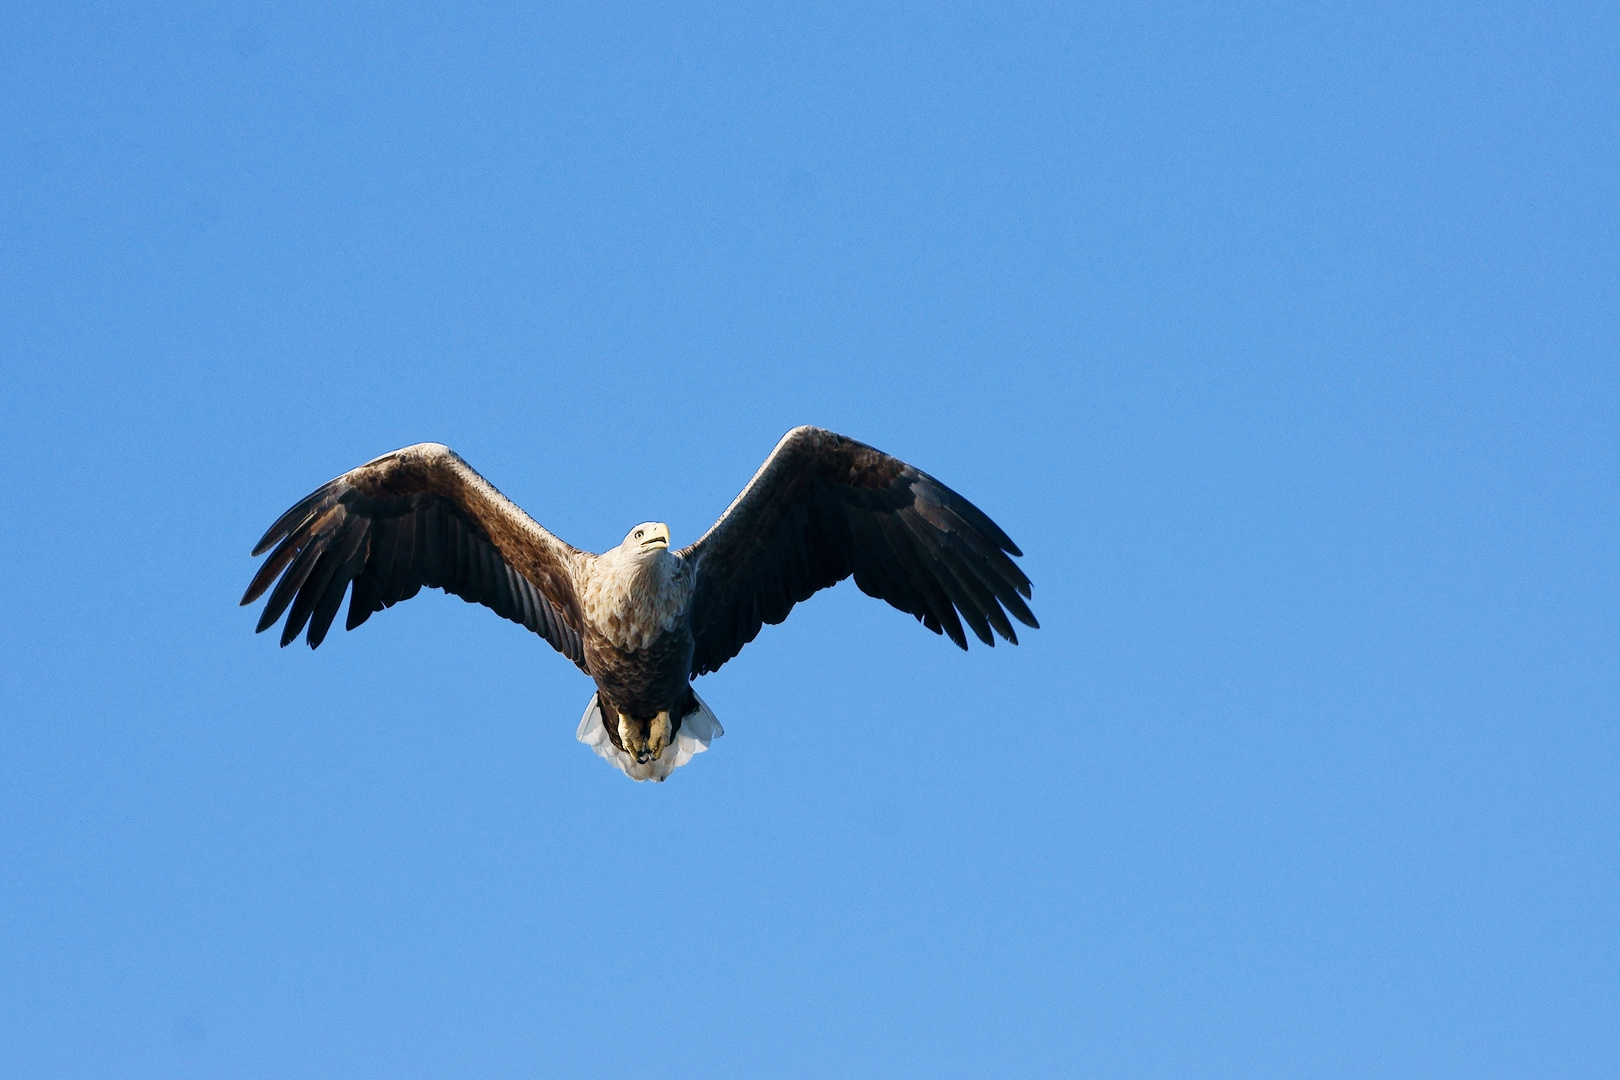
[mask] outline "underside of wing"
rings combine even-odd
[[[796,603],[850,575],[862,591],[914,616],[931,630],[967,649],[963,622],[985,644],[994,646],[994,633],[1015,644],[1017,639],[1008,615],[1030,627],[1039,626],[1027,603],[1031,583],[1011,558],[1023,554],[1002,529],[972,503],[922,471],[862,443],[823,429],[800,427],[788,433],[749,484],[705,537],[679,553],[698,564],[692,607],[695,645],[693,675],[715,671],[757,635],[762,625],[782,622]]]
[[[483,605],[537,633],[575,663],[583,666],[580,609],[574,586],[574,567],[584,555],[542,529],[447,447],[429,442],[392,452],[332,480],[293,506],[268,530],[253,551],[255,557],[274,547],[240,601],[245,606],[271,590],[257,628],[261,633],[287,614],[280,641],[287,646],[307,624],[307,641],[313,649],[325,638],[347,590],[351,598],[345,627],[352,630],[376,612],[415,595],[425,585]]]

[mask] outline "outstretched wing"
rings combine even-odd
[[[254,557],[276,547],[250,583],[240,603],[251,604],[278,579],[256,629],[262,633],[288,611],[280,643],[285,647],[308,622],[307,642],[313,649],[323,641],[349,585],[353,583],[346,628],[352,630],[376,612],[415,595],[424,584],[482,604],[538,634],[583,668],[582,620],[574,583],[574,567],[588,556],[553,536],[506,498],[445,445],[422,443],[386,454],[327,483],[286,511],[255,546]]]
[[[966,650],[963,620],[985,644],[993,646],[992,628],[1011,643],[1017,640],[1006,613],[1033,628],[1039,625],[1024,600],[1030,596],[1030,581],[1009,557],[1023,554],[999,527],[969,501],[918,469],[864,444],[821,428],[801,427],[789,432],[725,513],[699,541],[678,553],[698,566],[691,608],[695,643],[693,675],[715,671],[755,637],[764,623],[781,623],[796,603],[852,574],[862,591],[918,618],[930,631],[945,633]]]

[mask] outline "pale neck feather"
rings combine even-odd
[[[592,626],[619,648],[634,651],[647,647],[657,636],[675,629],[684,615],[692,591],[694,575],[691,565],[663,546],[647,550],[627,549],[623,544],[595,558],[590,568],[582,598],[585,617]]]

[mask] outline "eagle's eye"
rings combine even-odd
[[[634,534],[634,539],[641,539],[644,534],[644,530],[636,530]]]

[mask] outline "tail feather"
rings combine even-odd
[[[695,710],[683,717],[674,741],[657,760],[638,764],[631,755],[615,746],[606,728],[598,696],[593,692],[576,732],[577,740],[589,746],[600,756],[637,781],[655,780],[662,782],[676,768],[689,762],[694,756],[707,750],[712,740],[725,734],[722,727],[712,711],[694,692]]]

